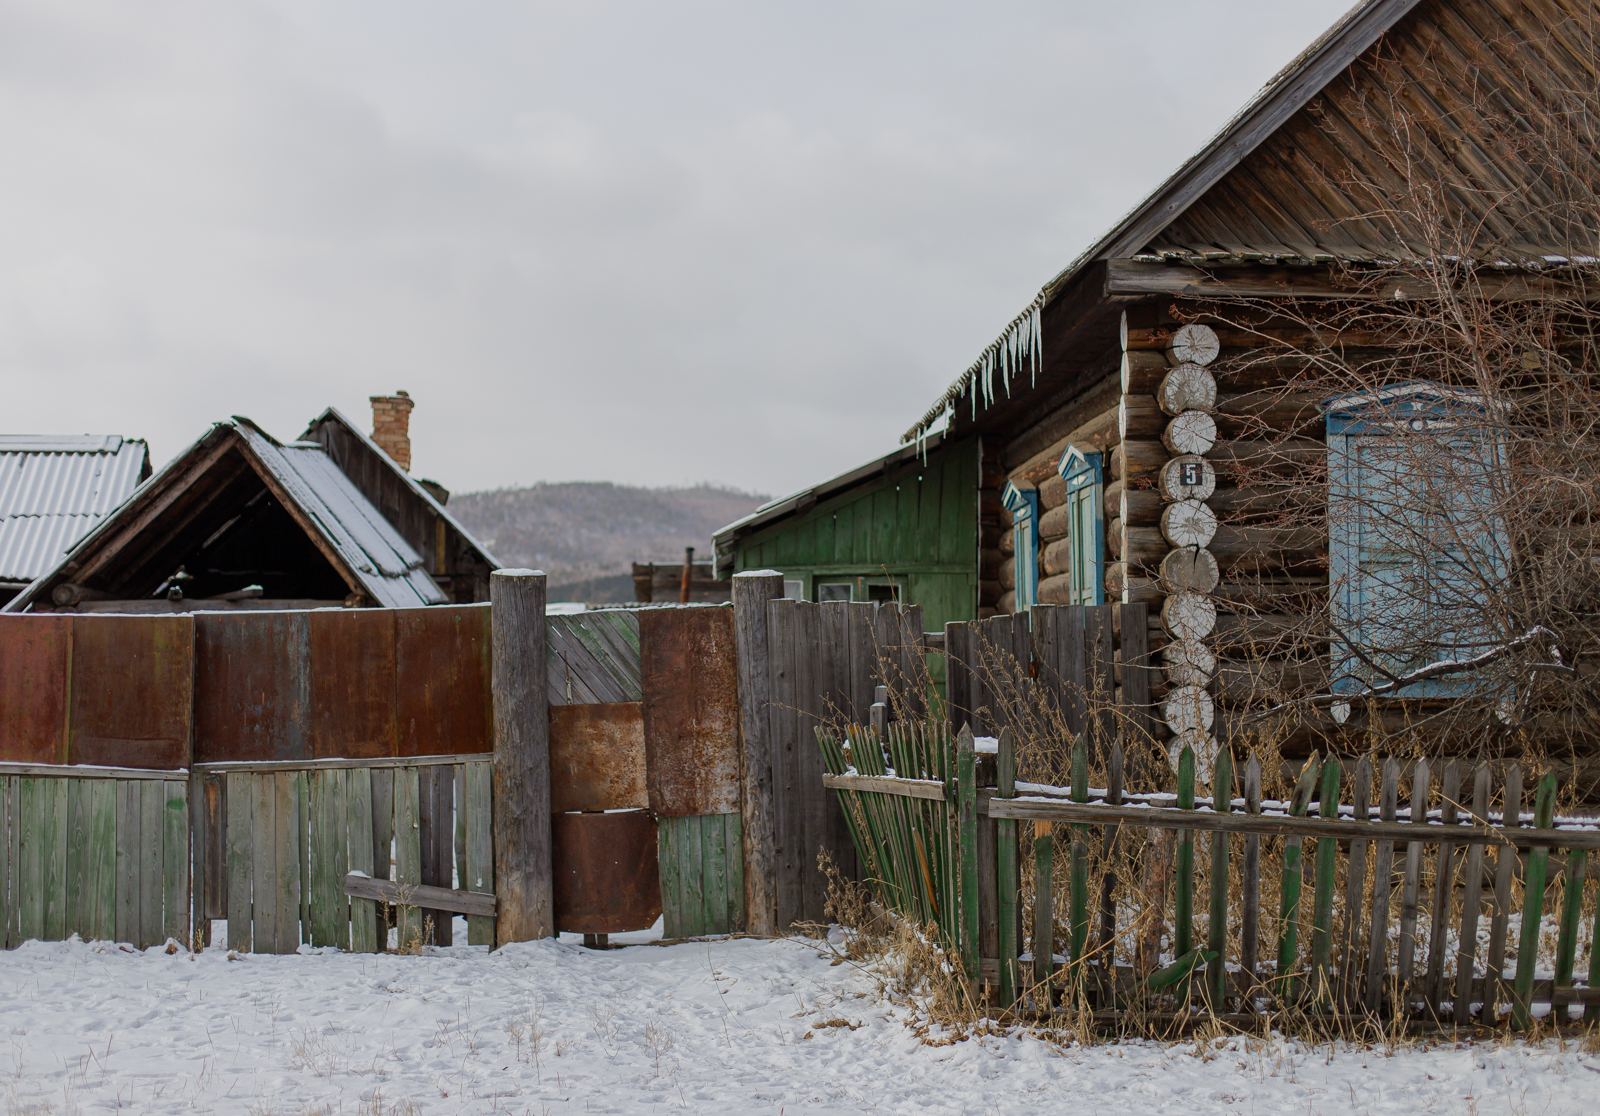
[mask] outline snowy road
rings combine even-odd
[[[718,1112],[723,1113],[991,1112],[1152,1113],[1492,1113],[1551,1116],[1600,1110],[1600,1057],[1565,1050],[1487,1045],[1402,1052],[1317,1050],[1240,1040],[1202,1059],[1189,1047],[1133,1043],[1062,1052],[1034,1039],[992,1037],[944,1046],[923,1045],[851,965],[834,966],[805,943],[738,940],[594,952],[567,941],[512,946],[491,956],[481,948],[457,947],[419,956],[308,953],[287,957],[130,953],[104,943],[31,943],[0,956],[0,1097],[10,1114],[139,1113],[341,1114]]]

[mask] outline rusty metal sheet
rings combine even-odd
[[[650,808],[660,816],[673,817],[739,812],[740,808],[740,772],[739,723],[732,608],[692,607],[653,609],[640,612],[643,710]]]
[[[316,611],[307,614],[311,649],[311,753],[313,758],[375,758],[396,756],[396,684],[394,622],[395,610],[375,608]]]
[[[490,608],[483,604],[395,610],[396,715],[398,756],[411,756],[493,752]]]
[[[307,612],[204,612],[195,615],[195,762],[298,760],[311,757],[308,726],[311,703],[310,641]]]
[[[550,707],[551,808],[554,813],[639,808],[648,806],[642,702],[564,705]]]
[[[70,616],[0,615],[0,760],[30,763],[65,763],[67,759],[67,696],[72,627]]]
[[[656,818],[645,810],[610,813],[557,813],[552,816],[552,853],[554,872],[554,914],[557,931],[589,934],[614,933],[650,929],[662,912],[658,863]]]
[[[191,759],[194,664],[194,622],[190,615],[89,615],[73,616],[68,758],[69,763],[164,769],[187,767]]]

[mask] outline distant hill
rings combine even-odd
[[[636,561],[681,562],[685,546],[695,546],[697,561],[711,558],[711,532],[755,510],[768,497],[707,485],[685,488],[642,488],[599,482],[566,482],[451,495],[447,507],[503,564],[539,569],[548,573],[552,600],[622,601],[631,598],[631,564]]]

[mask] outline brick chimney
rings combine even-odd
[[[411,461],[411,446],[409,434],[409,417],[414,405],[407,391],[397,391],[393,396],[369,396],[373,413],[373,441],[390,456],[401,469],[409,472]]]

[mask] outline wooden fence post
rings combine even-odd
[[[735,573],[732,584],[742,755],[742,794],[746,930],[757,935],[773,936],[777,934],[774,805],[774,772],[768,707],[771,700],[767,619],[768,601],[783,597],[783,575],[773,569]]]
[[[546,577],[542,572],[507,568],[491,574],[492,678],[494,728],[493,821],[497,908],[496,937],[499,944],[554,936],[549,747],[549,721],[546,664]]]

